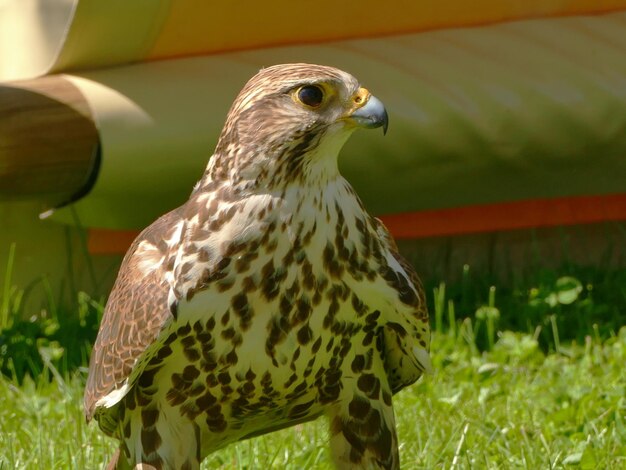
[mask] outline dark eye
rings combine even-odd
[[[298,90],[297,96],[300,101],[304,104],[310,107],[314,108],[318,107],[322,103],[324,95],[322,89],[318,86],[312,85],[304,86]]]

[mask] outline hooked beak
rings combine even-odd
[[[388,115],[382,102],[374,96],[367,92],[365,104],[359,106],[356,110],[351,113],[349,117],[357,126],[365,128],[376,128],[382,126],[384,135],[386,134],[388,126]]]

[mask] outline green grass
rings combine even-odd
[[[433,328],[432,355],[435,372],[394,397],[403,469],[626,469],[626,315],[626,270],[566,266],[556,271],[537,270],[508,286],[464,268],[460,282],[454,285],[432,283],[427,286]],[[115,442],[103,436],[95,424],[85,425],[81,407],[87,355],[103,305],[82,293],[70,312],[54,304],[33,316],[21,310],[23,292],[5,282],[0,295],[0,405],[0,469],[28,468],[100,469],[114,451]],[[230,446],[206,459],[203,469],[331,469],[324,419]]]
[[[520,468],[524,469],[571,468],[594,469],[626,468],[626,379],[624,368],[626,361],[626,328],[603,342],[588,337],[584,344],[560,344],[560,352],[543,353],[532,335],[507,332],[500,333],[491,352],[480,352],[476,347],[470,321],[466,319],[455,332],[436,333],[433,339],[434,374],[401,392],[394,398],[403,468]],[[99,468],[113,451],[114,442],[102,436],[94,424],[85,426],[80,405],[85,372],[78,372],[70,380],[52,373],[49,381],[45,375],[36,382],[27,378],[21,387],[7,379],[0,380],[0,400],[6,405],[0,408],[0,468]],[[330,468],[325,422],[319,421],[237,444],[209,457],[202,468],[245,469],[279,469]]]

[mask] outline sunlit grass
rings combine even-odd
[[[467,320],[456,333],[436,333],[433,342],[434,374],[398,394],[394,400],[401,448],[402,468],[523,468],[626,468],[626,380],[624,370],[626,359],[626,328],[602,343],[588,338],[585,344],[562,344],[562,352],[543,354],[533,336],[506,332],[500,334],[491,352],[480,353],[472,342]],[[85,425],[81,407],[83,375],[78,373],[70,379],[42,377],[37,383],[28,378],[21,387],[4,378],[0,382],[0,398],[4,404],[0,409],[0,460],[3,468],[100,468],[114,450],[114,442],[102,436],[95,425]],[[280,469],[331,468],[327,447],[328,437],[324,419],[231,446],[209,457],[202,467],[206,469]]]
[[[433,328],[432,353],[434,373],[396,395],[394,400],[403,469],[626,469],[626,300],[626,270],[573,267],[555,271],[538,271],[512,285],[501,285],[464,267],[461,281],[453,286],[433,281],[427,288]],[[101,434],[95,423],[85,424],[81,406],[89,344],[93,339],[103,304],[80,292],[75,309],[69,312],[53,307],[30,316],[21,310],[22,292],[6,282],[0,290],[0,380],[0,469],[100,469],[114,451],[117,443]],[[206,458],[202,469],[331,469],[326,422],[322,419],[233,445]]]

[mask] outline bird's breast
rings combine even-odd
[[[216,215],[231,214],[228,220],[220,225],[208,218],[205,225],[219,225],[219,230],[211,231],[199,225],[187,230],[185,253],[178,259],[178,313],[180,322],[215,320],[216,337],[225,336],[228,340],[218,341],[217,356],[226,355],[234,345],[241,357],[281,364],[288,362],[289,357],[298,347],[307,346],[326,331],[358,327],[358,315],[365,312],[358,295],[353,290],[354,285],[378,282],[378,273],[384,251],[371,226],[369,217],[345,180],[339,180],[334,184],[319,190],[290,188],[278,194],[261,194],[223,205],[215,211]],[[195,236],[194,232],[206,234],[204,239]]]
[[[380,272],[389,253],[377,236],[371,221],[348,186],[324,192],[265,195],[217,208],[217,213],[231,214],[229,220],[213,224],[217,231],[191,223],[185,228],[184,253],[178,254],[173,279],[179,279],[177,317],[162,335],[163,347],[157,354],[158,378],[164,398],[172,407],[180,407],[192,417],[210,415],[209,428],[217,432],[226,422],[224,417],[229,415],[234,436],[242,436],[314,417],[328,404],[337,399],[346,376],[353,375],[353,367],[372,360],[378,336],[378,327],[390,295],[395,295],[381,280]]]

